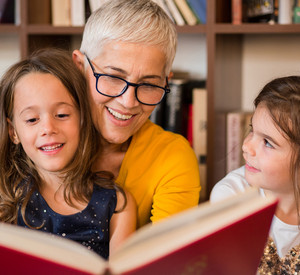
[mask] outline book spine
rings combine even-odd
[[[156,4],[160,6],[170,18],[175,24],[175,21],[172,15],[169,10],[169,9],[166,4],[164,0],[153,0]]]
[[[281,24],[291,24],[292,22],[292,8],[291,1],[289,0],[281,0],[279,1],[278,12],[279,12],[278,17],[278,23]]]
[[[166,104],[166,97],[164,97],[164,98],[160,104],[155,107],[155,108],[152,112],[150,116],[150,120],[154,123],[164,128],[164,123],[165,119],[164,112]]]
[[[178,8],[188,25],[196,25],[197,23],[197,18],[194,14],[185,0],[174,0]]]
[[[185,81],[180,79],[172,79],[169,84],[171,91],[167,96],[166,99],[165,118],[165,122],[164,126],[165,130],[180,134],[185,136],[184,125],[184,116],[183,111],[184,113],[183,103],[184,89],[184,85]]]
[[[71,26],[71,4],[70,0],[51,0],[52,16],[52,25],[55,26]]]
[[[185,22],[181,14],[177,8],[174,2],[172,1],[174,0],[165,0],[165,2],[170,11],[170,14],[171,12],[173,18],[174,18],[176,24],[180,26],[186,25],[185,24]]]
[[[206,200],[207,188],[207,182],[206,177],[207,173],[206,168],[207,170],[207,164],[206,160],[207,156],[207,92],[206,88],[195,88],[192,90],[193,112],[193,148],[197,157],[199,165],[200,175],[200,181],[201,187],[200,200],[201,202]]]
[[[227,115],[227,131],[226,129],[227,148],[226,152],[227,156],[227,162],[226,160],[227,166],[226,173],[228,173],[233,170],[238,168],[240,166],[241,160],[240,155],[241,157],[242,136],[243,114],[239,112],[229,112]]]
[[[51,0],[42,0],[44,1],[36,0],[28,0],[28,20],[29,24],[51,24]]]
[[[232,24],[233,24],[237,25],[242,23],[242,0],[231,0],[232,10]]]
[[[213,182],[217,183],[221,179],[226,176],[226,146],[227,142],[226,133],[227,133],[226,129],[227,113],[225,112],[217,112],[215,118],[215,131],[214,142],[215,146],[214,155],[214,170],[215,172],[213,176]]]
[[[85,22],[85,1],[83,0],[71,0],[71,25],[74,26],[84,26]]]
[[[16,5],[15,1],[11,0],[1,0],[0,3],[0,23],[3,24],[12,24],[16,23],[15,18]]]
[[[189,142],[191,147],[193,147],[193,105],[194,104],[190,103],[188,105],[188,113],[187,130],[187,139]]]
[[[206,24],[206,0],[186,0],[189,5],[192,9],[198,18],[200,23],[205,24]]]

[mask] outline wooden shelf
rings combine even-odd
[[[36,25],[30,24],[32,25],[28,25],[26,29],[28,35],[29,34],[49,35],[62,35],[60,34],[67,35],[74,35],[79,34],[79,35],[83,33],[83,27],[55,27],[51,25]]]
[[[19,33],[21,31],[21,27],[19,26],[17,26],[13,24],[0,24],[0,34],[3,33]]]
[[[281,25],[277,24],[272,25],[268,24],[258,23],[250,23],[238,25],[234,25],[227,23],[219,23],[214,25],[214,30],[216,34],[261,34],[259,33],[268,34],[272,34],[272,33],[276,34],[296,33],[300,33],[300,24]]]

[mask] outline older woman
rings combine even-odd
[[[138,210],[138,227],[150,222],[155,222],[170,215],[196,205],[199,199],[200,185],[198,164],[194,153],[188,142],[182,136],[166,131],[154,124],[148,119],[155,106],[159,104],[164,96],[169,92],[168,80],[171,75],[171,67],[176,52],[177,34],[173,23],[160,7],[151,1],[147,0],[109,0],[91,15],[85,27],[81,48],[73,52],[73,61],[85,72],[89,86],[89,92],[88,96],[93,115],[94,124],[101,135],[101,141],[104,147],[94,165],[94,170],[108,170],[113,172],[117,183],[131,192],[137,202]]]

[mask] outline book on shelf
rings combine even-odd
[[[51,0],[52,23],[53,26],[71,26],[71,12],[70,14],[71,6],[71,2],[68,0]]]
[[[189,142],[191,147],[193,147],[193,105],[191,102],[188,106],[188,111],[187,128],[187,132],[186,137]]]
[[[28,23],[31,24],[51,24],[51,0],[42,0],[44,1],[36,0],[28,0]]]
[[[185,25],[185,22],[183,17],[179,11],[176,5],[175,4],[174,0],[165,0],[165,2],[174,20],[177,25],[181,26]]]
[[[151,114],[150,119],[152,122],[160,126],[166,130],[169,131],[180,134],[187,138],[191,145],[191,147],[193,142],[192,131],[192,125],[193,121],[192,110],[192,92],[193,88],[200,87],[204,87],[206,81],[195,79],[190,79],[188,72],[174,71],[174,77],[169,81],[170,93],[167,94],[159,105],[157,105]]]
[[[295,3],[294,7],[293,8],[293,23],[298,24],[300,23],[300,0],[296,0]]]
[[[71,6],[70,10],[71,16],[71,25],[74,26],[84,26],[85,22],[85,13],[86,15],[85,8],[85,0],[71,0]]]
[[[0,24],[14,24],[16,23],[15,19],[16,11],[16,4],[14,0],[0,0]]]
[[[175,24],[175,21],[171,13],[170,12],[170,11],[164,0],[153,0],[154,2],[160,6],[171,19]]]
[[[245,164],[242,154],[242,147],[243,141],[246,136],[249,132],[250,128],[249,126],[251,122],[252,112],[236,111],[225,111],[223,112],[217,112],[216,115],[215,126],[216,131],[215,136],[215,155],[214,157],[215,161],[214,165],[215,169],[214,182],[217,182],[221,179],[228,173],[233,170]]]
[[[237,25],[242,23],[242,19],[243,13],[242,15],[243,10],[242,6],[243,4],[243,0],[231,0],[232,16],[232,24]]]
[[[293,20],[293,15],[292,11],[293,7],[292,5],[294,4],[293,1],[289,0],[285,0],[285,1],[282,0],[278,2],[278,24],[291,24]]]
[[[226,133],[226,152],[227,150],[226,159],[226,173],[228,173],[233,170],[241,166],[241,151],[243,140],[244,135],[243,130],[244,118],[244,114],[241,112],[231,112],[227,113],[227,119],[226,124],[227,122]]]
[[[186,0],[174,0],[175,3],[178,9],[182,15],[184,19],[187,23],[188,25],[192,25],[192,26],[197,24],[198,22],[198,20],[196,16],[190,7],[187,3]]]
[[[206,168],[207,170],[207,161],[206,163],[207,155],[207,91],[205,87],[205,83],[203,80],[203,88],[198,87],[193,89],[192,92],[193,117],[192,119],[193,127],[192,129],[193,133],[193,144],[192,146],[197,157],[199,165],[201,190],[200,195],[200,202],[207,200],[206,194],[207,196],[207,181],[206,177],[207,173]]]
[[[186,137],[187,126],[186,121],[187,123],[187,109],[188,107],[186,103],[185,98],[187,95],[186,90],[186,86],[188,82],[188,79],[182,78],[172,78],[169,82],[169,86],[171,91],[166,97],[165,109],[164,118],[164,128],[165,130],[180,134]]]
[[[207,11],[206,6],[206,1],[208,0],[186,0],[189,5],[194,12],[194,13],[197,17],[200,23],[205,24],[206,24],[206,15]]]
[[[215,117],[214,125],[215,125],[214,145],[215,150],[214,151],[214,167],[213,182],[216,183],[222,179],[227,173],[226,172],[226,112],[216,112]],[[209,190],[209,194],[210,192],[212,190]]]
[[[165,219],[152,225],[149,224],[141,228],[128,238],[114,254],[110,255],[109,260],[104,259],[84,246],[70,240],[39,231],[16,226],[10,224],[0,223],[0,243],[1,273],[6,274],[23,274],[27,272],[31,274],[129,274],[133,275],[162,274],[234,274],[253,275],[256,271],[267,239],[270,226],[277,203],[277,198],[260,196],[258,189],[251,188],[247,191],[220,202],[214,203],[206,202]],[[12,264],[17,260],[19,264]]]
[[[150,120],[154,123],[164,128],[164,124],[165,118],[164,114],[166,102],[166,97],[164,97],[161,103],[156,106],[155,108],[152,112],[150,116]]]

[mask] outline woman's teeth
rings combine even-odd
[[[120,120],[127,120],[131,118],[133,116],[131,115],[124,115],[117,112],[109,108],[107,108],[110,113],[111,114],[116,118]]]

